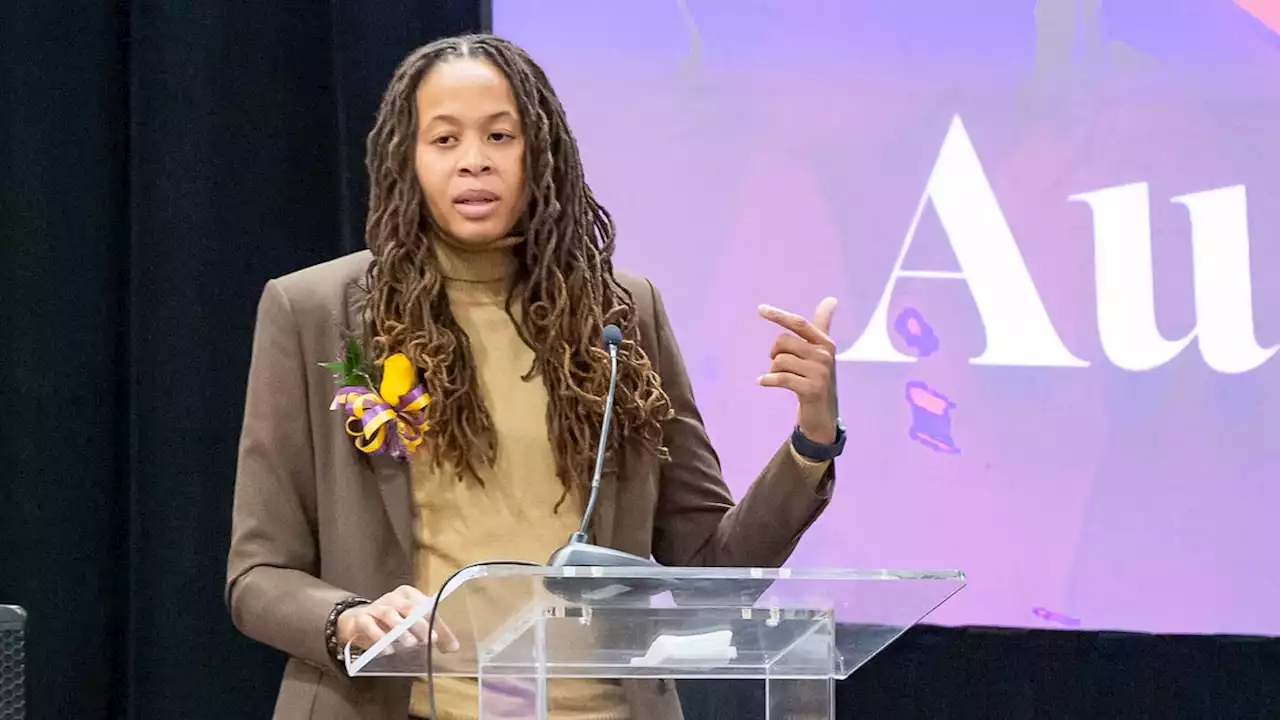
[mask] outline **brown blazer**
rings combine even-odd
[[[290,654],[275,708],[275,718],[401,720],[407,716],[410,682],[403,679],[348,679],[327,656],[323,628],[333,604],[353,594],[374,598],[412,581],[410,485],[406,463],[359,453],[344,432],[342,418],[328,407],[335,389],[333,379],[318,363],[337,358],[343,331],[358,328],[358,282],[372,259],[364,251],[268,282],[259,304],[239,453],[225,598],[236,626],[248,636]],[[806,481],[785,443],[735,507],[696,407],[687,374],[657,291],[647,280],[620,274],[618,279],[632,291],[637,306],[642,344],[662,380],[676,413],[664,429],[671,460],[665,463],[642,449],[622,453],[617,474],[604,482],[595,525],[597,542],[674,566],[778,566],[829,501],[834,475],[830,468],[816,488]],[[636,718],[668,720],[682,716],[670,681],[645,680],[624,683]]]

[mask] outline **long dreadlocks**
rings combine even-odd
[[[406,353],[420,370],[433,401],[429,406],[430,431],[424,449],[438,466],[446,463],[479,481],[478,466],[493,466],[498,451],[493,422],[480,396],[470,342],[452,314],[431,244],[437,231],[414,173],[413,159],[417,133],[415,93],[425,75],[439,62],[468,57],[489,60],[509,81],[526,135],[525,166],[527,207],[520,225],[524,239],[518,280],[505,306],[521,338],[536,354],[525,381],[541,376],[549,394],[548,430],[557,469],[566,493],[588,480],[608,386],[608,356],[600,346],[602,327],[612,322],[623,330],[612,446],[615,451],[624,437],[639,436],[648,447],[663,455],[661,423],[671,415],[670,402],[641,346],[633,297],[614,277],[612,262],[616,234],[610,215],[594,198],[585,180],[576,142],[567,124],[564,110],[542,69],[518,46],[490,35],[475,35],[438,40],[413,51],[395,71],[368,139],[367,164],[371,186],[366,238],[374,257],[366,278],[367,300],[363,312],[366,337],[379,359],[397,351]]]

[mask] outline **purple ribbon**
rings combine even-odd
[[[342,405],[349,422],[351,418],[358,419],[361,435],[388,410],[396,416],[383,425],[385,436],[381,445],[372,455],[388,453],[397,459],[407,456],[406,439],[412,442],[419,439],[426,421],[425,412],[419,410],[411,411],[406,409],[426,394],[425,387],[418,385],[403,395],[394,406],[382,400],[379,394],[364,386],[346,386],[339,389],[335,395],[335,403]],[[360,415],[356,415],[355,404],[363,398],[366,403]]]

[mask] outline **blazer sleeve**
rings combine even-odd
[[[723,478],[718,457],[712,447],[697,408],[685,366],[658,291],[651,285],[656,354],[654,362],[675,412],[663,431],[671,459],[662,466],[655,524],[654,557],[665,566],[775,567],[785,562],[803,534],[829,502],[835,479],[834,463],[813,464],[799,459],[787,439],[766,465],[741,501],[735,505]]]
[[[237,467],[225,596],[235,627],[248,636],[331,672],[336,668],[325,647],[324,624],[335,603],[353,594],[318,580],[316,489],[305,371],[299,331],[286,296],[274,280],[266,285],[258,308]]]

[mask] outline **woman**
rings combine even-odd
[[[735,507],[695,407],[689,381],[657,291],[646,280],[613,271],[613,222],[589,190],[563,109],[541,69],[518,47],[490,35],[444,39],[413,51],[396,70],[367,145],[371,188],[366,251],[268,282],[259,307],[238,468],[226,598],[240,631],[291,655],[276,704],[276,718],[402,718],[430,713],[424,686],[404,679],[347,679],[334,657],[349,640],[367,647],[461,566],[495,558],[543,562],[578,528],[608,385],[608,361],[599,339],[606,324],[622,329],[617,397],[610,449],[616,468],[597,516],[594,541],[669,565],[770,566],[781,564],[830,497],[834,475],[830,461],[843,445],[833,380],[833,345],[827,334],[834,300],[820,304],[813,321],[766,306],[761,315],[783,327],[760,384],[792,390],[799,399],[797,428]],[[335,359],[347,336],[386,373],[406,373],[429,394],[425,434],[382,437],[405,452],[372,452],[367,436],[354,443],[341,408],[332,411],[333,376],[318,365]],[[679,717],[679,703],[665,682],[583,680],[556,683],[549,692],[556,716],[580,718]],[[475,716],[475,682],[442,678],[435,681],[439,719]]]

